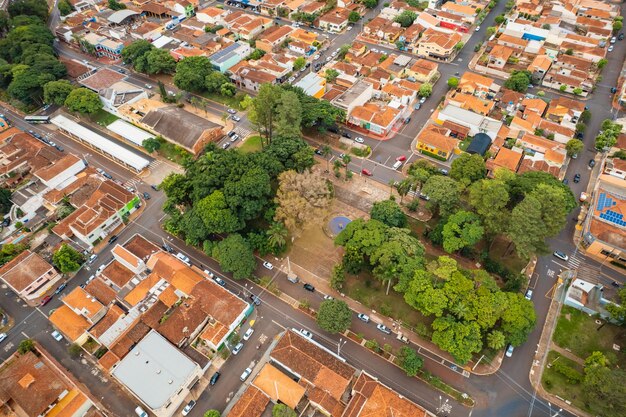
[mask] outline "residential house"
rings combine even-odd
[[[528,67],[528,71],[532,73],[536,77],[541,80],[549,70],[552,64],[552,60],[546,55],[537,55]]]
[[[140,26],[133,30],[130,34],[133,38],[146,40],[151,42],[161,36],[164,29],[163,26],[153,22],[145,21]]]
[[[486,133],[493,141],[497,137],[498,133],[503,125],[502,121],[496,120],[450,104],[446,104],[442,110],[440,110],[436,116],[435,123],[442,125],[444,122],[449,121],[460,125],[469,128],[468,136],[474,136],[478,133]]]
[[[343,8],[334,8],[322,16],[318,20],[320,29],[326,30],[330,32],[334,32],[336,33],[340,32],[346,28],[349,22],[348,18],[351,10]]]
[[[463,93],[470,94],[485,99],[491,100],[499,92],[501,87],[491,78],[478,74],[467,71],[460,78],[457,90]]]
[[[231,78],[238,87],[253,91],[258,91],[261,85],[267,83],[276,84],[277,80],[276,75],[264,71],[253,66],[242,64],[241,63],[231,68]]]
[[[429,28],[424,31],[421,39],[419,43],[417,52],[418,56],[423,58],[427,57],[444,60],[448,60],[452,55],[455,49],[455,47],[462,39],[461,35],[455,32],[453,33],[444,32],[433,28]]]
[[[214,68],[215,69],[223,73],[227,71],[233,66],[244,59],[249,56],[252,50],[249,44],[244,42],[235,42],[210,56],[209,59]]]
[[[421,83],[425,83],[430,82],[434,78],[438,71],[438,64],[434,62],[423,59],[417,59],[409,67],[405,67],[402,75]]]
[[[360,106],[355,106],[347,117],[347,123],[353,125],[358,126],[369,131],[370,133],[381,136],[384,136],[391,132],[393,127],[403,115],[403,107],[398,104],[391,103],[387,105],[383,104],[377,104],[372,102],[368,102]]]
[[[101,35],[91,32],[84,35],[81,40],[92,46],[95,52],[98,57],[106,57],[115,60],[121,59],[121,53],[124,46],[123,42],[117,40],[113,40]]]
[[[458,140],[450,136],[450,130],[445,128],[430,124],[425,127],[416,137],[416,149],[421,153],[442,160],[448,160],[458,145]]]
[[[371,83],[364,80],[359,80],[330,102],[334,105],[342,109],[349,115],[355,107],[364,105],[367,102],[373,97],[373,86]]]
[[[322,98],[325,93],[326,89],[326,79],[313,72],[310,72],[300,79],[294,86],[302,88],[307,95],[320,99]]]
[[[485,116],[489,114],[493,108],[495,103],[491,100],[485,100],[473,95],[460,92],[459,91],[450,93],[446,101],[446,102],[457,107],[471,111]]]
[[[488,61],[487,66],[492,68],[503,69],[506,64],[511,57],[514,51],[513,49],[506,46],[500,45],[495,45],[487,55],[488,57]]]
[[[488,173],[488,177],[493,178],[497,169],[501,168],[505,168],[513,172],[517,172],[518,169],[523,158],[523,152],[519,149],[510,149],[502,147],[495,156],[486,161],[486,166]]]
[[[297,28],[290,33],[289,37],[294,40],[313,46],[317,41],[319,44],[319,37],[317,33],[311,31],[307,31],[301,28]]]
[[[42,297],[62,279],[62,276],[45,260],[40,255],[29,250],[25,250],[10,261],[0,267],[0,279],[19,297],[29,303],[34,303],[37,299]]]
[[[550,101],[550,103],[545,115],[545,118],[554,122],[571,127],[575,127],[575,124],[578,123],[580,117],[585,109],[585,104],[580,101],[565,97],[557,97]]]
[[[200,10],[196,14],[196,18],[201,22],[205,24],[213,26],[222,25],[224,17],[229,14],[229,10],[225,9],[221,9],[213,6],[210,6]]]
[[[56,188],[67,182],[68,180],[75,179],[76,174],[82,171],[87,167],[84,161],[73,154],[68,154],[63,157],[54,163],[39,169],[33,173],[47,188]]]
[[[283,42],[289,38],[293,30],[290,26],[284,25],[271,27],[261,34],[256,40],[256,48],[260,49],[266,52],[270,52],[278,50]]]

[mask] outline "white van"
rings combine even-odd
[[[179,252],[176,256],[176,258],[177,258],[186,264],[190,266],[191,265],[190,260],[187,256],[182,253]]]
[[[393,166],[393,169],[396,170],[402,166],[403,162],[401,161],[396,161]]]
[[[137,406],[135,410],[135,413],[140,417],[148,417],[148,415],[141,407]]]

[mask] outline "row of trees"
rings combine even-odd
[[[160,49],[155,47],[149,42],[145,40],[138,40],[125,47],[122,51],[122,58],[124,62],[132,65],[136,71],[143,72],[149,74],[158,74],[162,73],[171,74],[176,70],[176,62],[166,49]]]
[[[256,126],[263,138],[263,146],[269,145],[275,136],[300,136],[302,128],[316,128],[322,131],[335,127],[337,123],[345,119],[345,112],[331,105],[328,101],[315,98],[305,94],[301,88],[288,85],[283,86],[268,84],[263,84],[260,88],[250,107],[248,117]]]
[[[621,134],[622,125],[615,123],[611,119],[607,119],[602,122],[601,129],[595,140],[595,147],[597,151],[602,151],[607,150],[611,148],[616,144],[618,136]]]
[[[0,41],[0,88],[5,89],[10,97],[27,105],[41,104],[44,84],[61,78],[66,75],[66,68],[56,57],[52,47],[54,36],[46,26],[48,15],[48,6],[45,0],[18,0],[9,4],[8,13],[0,12],[0,33],[2,37]]]
[[[97,93],[89,89],[83,87],[77,88],[66,80],[59,80],[57,81],[51,81],[45,84],[43,90],[43,98],[44,102],[50,104],[65,105],[71,111],[78,112],[84,114],[92,114],[102,109],[103,105]]]

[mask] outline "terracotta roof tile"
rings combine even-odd
[[[75,313],[68,307],[66,305],[62,305],[53,312],[49,317],[49,321],[73,342],[80,338],[92,325],[82,316]]]

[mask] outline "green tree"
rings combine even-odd
[[[345,281],[345,267],[341,264],[335,264],[332,271],[330,283],[331,288],[338,291],[341,290]]]
[[[371,9],[375,8],[378,4],[378,0],[363,0],[363,2],[362,2],[365,6],[367,8]]]
[[[417,375],[423,365],[423,359],[419,356],[415,350],[404,345],[400,350],[398,357],[400,361],[400,367],[406,372],[407,376],[413,377]]]
[[[506,19],[504,15],[497,15],[494,20],[496,24],[500,25],[500,24],[504,23],[504,22]]]
[[[208,92],[219,92],[222,85],[224,84],[231,83],[227,76],[218,71],[212,71],[206,76],[205,81],[205,86]]]
[[[283,404],[278,403],[273,406],[272,413],[272,417],[297,417],[298,415],[294,410]]]
[[[448,77],[447,84],[449,89],[453,90],[457,88],[459,83],[459,79],[455,77],[450,77],[449,79]]]
[[[506,345],[506,339],[503,333],[497,330],[492,330],[487,336],[487,345],[490,349],[497,350],[503,349]]]
[[[70,246],[64,243],[53,255],[53,264],[64,274],[76,271],[80,268],[81,263],[83,262],[83,258],[81,254]]]
[[[153,48],[144,55],[145,61],[145,72],[149,74],[172,74],[176,70],[177,64],[173,57],[172,57],[167,49]]]
[[[209,410],[208,410],[205,412],[203,417],[221,417],[221,413],[217,410],[213,409]]]
[[[621,288],[618,293],[620,304],[616,304],[611,302],[606,305],[606,309],[609,313],[612,319],[622,326],[626,326],[626,288]]]
[[[116,0],[108,0],[108,6],[111,10],[115,10],[115,11],[119,10],[126,9],[126,5],[122,3],[120,3]]]
[[[305,67],[306,63],[306,59],[303,57],[299,57],[294,61],[293,66],[294,71],[298,71]]]
[[[344,301],[334,299],[332,300],[324,300],[320,305],[317,315],[317,323],[322,329],[332,334],[342,333],[350,327],[352,316],[352,312],[348,306]]]
[[[417,17],[416,13],[410,10],[406,10],[401,13],[395,17],[394,21],[398,23],[404,28],[411,26]]]
[[[507,235],[511,241],[515,246],[517,254],[524,259],[530,258],[533,254],[544,252],[548,249],[545,242],[545,225],[542,218],[541,203],[534,197],[529,195],[522,200],[512,211],[507,231]]]
[[[531,76],[530,72],[525,70],[521,71],[514,70],[505,82],[504,86],[509,89],[519,92],[524,93],[526,92],[531,81]]]
[[[11,200],[10,201],[12,193],[9,189],[0,187],[0,215],[4,216],[5,214],[9,212],[13,204]]]
[[[71,4],[68,0],[60,0],[57,4],[61,16],[65,16],[73,12],[73,8]]]
[[[70,82],[66,80],[60,80],[56,81],[51,81],[45,84],[43,88],[44,102],[51,104],[64,105],[68,95],[72,92],[74,88]]]
[[[242,223],[235,213],[227,204],[225,196],[221,190],[216,190],[211,194],[196,203],[194,209],[205,225],[207,233],[212,234],[231,233],[242,228]]]
[[[460,157],[454,160],[451,165],[450,176],[454,179],[465,185],[469,185],[469,184],[485,178],[487,172],[484,160],[480,155],[463,153]]]
[[[25,339],[20,342],[18,347],[18,351],[20,354],[24,354],[29,352],[33,352],[35,349],[35,345],[33,340],[31,339]]]
[[[379,221],[391,227],[405,227],[407,224],[406,216],[399,205],[393,200],[385,200],[383,201],[374,202],[370,211],[371,218]]]
[[[465,43],[461,41],[459,41],[456,45],[455,43],[454,49],[455,51],[459,51],[464,47]]]
[[[251,248],[241,235],[237,234],[232,234],[221,241],[214,247],[212,256],[219,262],[221,268],[226,272],[232,272],[235,280],[251,278],[253,272],[256,267],[256,262]]]
[[[208,58],[203,56],[192,56],[179,61],[176,65],[175,75],[173,79],[175,85],[182,90],[193,92],[200,92],[205,90],[205,81],[207,76],[212,70],[212,68]]]
[[[598,69],[602,70],[605,67],[608,62],[608,60],[604,58],[603,58],[599,60],[596,65],[597,65]]]
[[[532,302],[526,299],[521,293],[506,292],[506,308],[503,309],[501,319],[501,330],[505,335],[507,340],[514,346],[519,346],[526,341],[527,337],[534,328],[536,321],[536,314]]]
[[[494,235],[501,233],[506,229],[506,225],[509,214],[507,207],[510,200],[508,189],[504,182],[497,180],[492,180],[484,179],[473,184],[469,189],[469,202],[481,219],[487,233]]]
[[[81,346],[80,345],[76,343],[72,343],[68,348],[68,352],[71,357],[73,358],[77,358],[79,357],[83,350]]]
[[[432,324],[433,332],[432,341],[442,349],[450,353],[458,363],[463,365],[469,361],[474,353],[479,352],[482,348],[482,341],[480,329],[477,323],[471,322],[458,321],[453,317],[449,315],[435,319]]]
[[[8,11],[11,18],[22,15],[29,16],[35,16],[39,18],[42,22],[46,22],[48,18],[48,6],[45,1],[35,0],[18,0],[8,3]]]
[[[324,77],[328,83],[333,83],[339,75],[339,72],[336,70],[332,68],[328,69],[326,69]]]
[[[290,91],[284,91],[281,96],[281,100],[277,107],[276,128],[276,135],[284,137],[301,137],[302,108],[297,94]]]
[[[582,150],[584,146],[583,142],[577,139],[570,139],[566,144],[566,148],[568,156],[571,156],[577,154]]]
[[[84,114],[92,114],[103,108],[103,105],[98,94],[86,88],[80,87],[82,88],[77,88],[71,91],[66,98],[65,105],[70,111],[78,112]]]
[[[615,33],[619,32],[622,28],[623,27],[623,23],[620,21],[614,21],[612,27],[614,33]]]
[[[277,86],[267,83],[260,86],[257,96],[253,100],[251,108],[248,115],[249,119],[254,123],[259,131],[266,140],[262,143],[269,145],[273,137],[276,120],[277,107],[281,100],[282,90]]]
[[[358,22],[359,21],[361,17],[359,13],[355,11],[351,11],[348,17],[349,22],[354,23]]]
[[[142,40],[137,40],[124,47],[122,50],[122,60],[126,63],[134,65],[137,60],[141,58],[154,48],[152,44],[146,40],[140,39]]]
[[[274,222],[269,228],[266,232],[268,245],[271,247],[274,252],[278,252],[282,250],[285,246],[287,242],[288,230],[283,223],[279,222]]]
[[[440,175],[430,176],[423,186],[421,192],[427,195],[430,199],[428,204],[431,208],[435,208],[439,210],[441,216],[445,217],[452,213],[460,203],[460,196],[459,185],[454,179]]]
[[[152,153],[160,149],[161,143],[157,138],[147,138],[149,139],[145,139],[142,143],[142,147],[143,147],[150,153]]]
[[[483,235],[484,229],[477,215],[467,211],[461,210],[449,216],[443,230],[443,247],[446,252],[451,253],[475,244],[479,242]]]
[[[429,83],[425,83],[421,85],[419,89],[419,93],[418,93],[420,97],[429,97],[432,93],[432,85]]]

